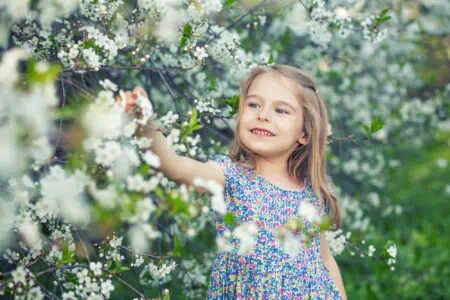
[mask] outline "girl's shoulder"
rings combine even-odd
[[[225,177],[232,177],[230,176],[238,177],[241,175],[248,174],[248,164],[244,161],[237,161],[232,159],[229,155],[223,154],[214,154],[209,157],[209,160],[219,164],[223,170],[225,175]]]

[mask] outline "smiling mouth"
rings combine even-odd
[[[273,137],[274,135],[266,131],[254,130],[250,130],[251,133],[257,136],[266,137]]]

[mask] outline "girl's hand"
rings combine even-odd
[[[144,97],[148,99],[148,95],[144,89],[139,86],[136,86],[133,91],[125,91],[124,93],[125,103],[125,111],[129,114],[135,117],[139,117],[141,116],[138,108],[136,104],[137,102],[138,97],[140,96]],[[117,95],[116,99],[116,103],[120,105],[122,105],[122,103],[123,97]]]
[[[123,105],[122,102],[125,98],[125,111],[134,118],[138,120],[139,127],[138,128],[140,132],[144,132],[147,128],[150,132],[155,131],[165,132],[156,124],[153,119],[153,108],[149,99],[148,95],[144,89],[140,86],[136,86],[132,91],[126,91],[120,96],[116,96],[116,103],[119,105]]]

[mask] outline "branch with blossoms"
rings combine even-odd
[[[344,249],[349,249],[351,255],[354,256],[356,251],[360,253],[361,257],[367,256],[377,261],[384,261],[394,272],[397,252],[396,244],[392,241],[388,241],[384,247],[384,251],[379,255],[374,255],[376,248],[371,244],[367,252],[349,241],[352,232],[343,233],[341,229],[332,232],[330,224],[331,218],[328,216],[324,216],[318,212],[314,205],[309,202],[302,202],[299,208],[298,217],[293,217],[284,224],[275,228],[270,230],[273,234],[276,241],[283,251],[292,257],[296,256],[314,243],[318,243],[321,233],[326,233],[327,240],[333,254],[341,254]],[[226,213],[224,220],[230,229],[225,230],[224,234],[217,239],[219,251],[236,251],[240,254],[247,254],[253,251],[256,244],[256,235],[259,230],[263,229],[260,224],[253,222],[237,224],[232,214]],[[364,239],[361,243],[365,244]]]
[[[140,298],[168,287],[169,292],[158,294],[166,299],[181,289],[185,298],[203,298],[213,251],[211,242],[200,255],[201,240],[214,241],[214,237],[207,235],[216,212],[232,223],[233,217],[226,212],[221,189],[214,182],[202,181],[195,182],[211,192],[207,195],[198,195],[189,187],[176,184],[158,170],[159,160],[149,149],[152,141],[136,134],[136,128],[146,120],[129,119],[114,99],[124,93],[118,89],[141,81],[160,107],[153,115],[163,130],[171,146],[178,154],[205,161],[210,154],[227,150],[220,142],[201,139],[211,131],[224,142],[228,141],[224,128],[230,133],[238,106],[237,83],[255,65],[267,66],[276,62],[297,65],[311,69],[319,80],[321,94],[343,127],[330,137],[331,141],[350,141],[354,143],[329,143],[331,153],[341,152],[333,161],[335,175],[345,174],[348,179],[347,191],[378,190],[385,185],[383,148],[412,137],[419,142],[418,134],[425,123],[443,126],[432,114],[439,105],[439,100],[431,96],[426,107],[416,99],[401,102],[408,90],[416,88],[421,82],[404,52],[411,44],[386,39],[386,29],[392,29],[400,15],[383,7],[355,7],[352,1],[335,3],[318,0],[284,2],[262,1],[256,4],[245,1],[191,1],[140,1],[134,6],[122,1],[68,1],[63,9],[45,1],[18,11],[12,3],[3,4],[2,24],[7,24],[11,42],[0,63],[1,127],[0,181],[2,188],[0,207],[0,247],[6,247],[4,258],[12,267],[1,277],[3,292],[38,299],[44,294],[50,298],[108,298],[123,284]],[[303,230],[305,243],[315,241],[318,232],[326,231],[330,246],[336,254],[347,248],[368,257],[374,256],[374,245],[365,251],[349,242],[350,233],[328,232],[326,224],[302,216],[280,228],[279,241],[290,254],[296,244],[288,244]],[[360,204],[382,202],[375,197],[353,199],[346,194],[341,198],[345,215],[344,226],[363,233],[368,223],[367,211]],[[251,248],[257,224],[241,224],[224,235],[232,240],[216,239],[219,249],[235,247],[243,252]],[[389,241],[379,257],[393,268],[398,249]],[[50,292],[47,283],[35,281],[36,277],[50,279],[51,275],[58,284],[57,293]],[[128,280],[137,267],[139,274],[138,283]],[[399,123],[412,122],[408,130],[402,130]],[[141,100],[142,108],[152,114],[147,102]],[[375,139],[384,143],[360,143]],[[55,80],[62,84],[58,92]]]

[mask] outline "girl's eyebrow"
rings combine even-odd
[[[295,107],[293,106],[289,103],[285,101],[281,100],[275,100],[274,103],[279,104],[283,104],[289,107],[293,110],[296,111]],[[253,97],[258,98],[263,100],[265,99],[261,96],[256,94],[249,94],[251,95],[247,95],[247,98]]]

